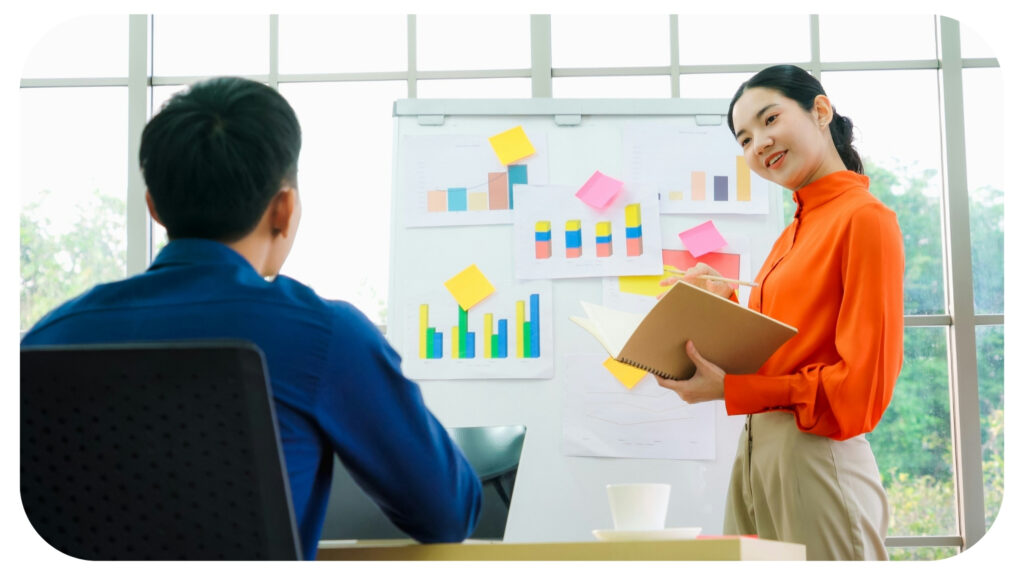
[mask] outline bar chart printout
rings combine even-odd
[[[604,278],[602,284],[603,300],[607,306],[633,313],[647,313],[656,302],[658,296],[670,288],[659,283],[671,276],[665,271],[656,275],[641,275]],[[705,263],[721,273],[724,277],[748,278],[747,272],[749,268],[749,243],[743,238],[733,236],[733,240],[738,247],[734,251],[706,253],[698,258],[685,249],[662,249],[662,259],[665,265],[681,270],[686,270],[700,263]],[[746,301],[749,294],[749,288],[737,286],[740,290],[739,301]]]
[[[402,368],[412,379],[508,379],[548,377],[553,373],[553,336],[551,332],[550,281],[516,282],[529,285],[519,290],[502,289],[467,311],[442,293],[439,297],[416,297],[415,313],[405,316],[415,322],[405,329],[408,348]]]
[[[624,163],[627,180],[649,183],[656,186],[660,195],[661,213],[744,214],[763,214],[769,211],[769,196],[774,185],[753,174],[724,122],[720,125],[704,126],[631,126],[624,130]]]
[[[662,266],[660,259],[661,237],[657,195],[652,187],[634,187],[627,184],[605,208],[596,209],[578,200],[575,188],[567,186],[546,186],[528,185],[517,188],[517,207],[514,213],[514,244],[515,278],[522,279],[622,276],[660,273]]]
[[[546,144],[543,135],[530,136],[537,148],[537,153],[507,165],[501,165],[486,136],[454,135],[416,135],[402,138],[403,153],[410,161],[405,165],[399,184],[402,190],[400,209],[405,213],[405,225],[411,227],[494,224],[511,224],[515,200],[516,186],[547,181]]]
[[[463,187],[449,187],[441,189],[432,189],[427,191],[427,211],[432,213],[443,212],[455,212],[508,210],[514,208],[514,185],[528,183],[528,170],[526,165],[509,165],[507,172],[487,172],[485,181],[471,188]]]

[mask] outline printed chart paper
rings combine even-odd
[[[434,286],[426,286],[411,294],[403,310],[406,327],[402,336],[402,366],[406,375],[415,380],[492,379],[545,379],[553,376],[554,355],[551,281],[524,281],[513,280],[506,283],[496,282],[492,293],[467,310],[458,303],[446,286],[439,282]],[[482,274],[488,277],[486,266],[481,264]]]
[[[585,277],[653,274],[662,272],[660,221],[656,193],[651,189],[626,184],[618,195],[603,209],[598,210],[582,202],[575,195],[576,189],[566,186],[521,186],[517,188],[517,205],[514,216],[515,276],[520,279]]]
[[[671,286],[661,286],[659,282],[672,276],[662,270],[659,274],[640,276],[618,277],[606,277],[603,281],[603,305],[619,310],[642,314],[647,313],[656,302],[659,294],[667,290]],[[662,259],[664,264],[684,271],[700,262],[706,263],[724,276],[744,280],[749,280],[749,242],[747,238],[730,237],[730,243],[719,251],[708,253],[698,258],[692,256],[689,251],[682,248],[662,249]],[[749,296],[749,287],[740,287],[739,302],[745,303]]]
[[[398,209],[404,214],[406,227],[512,224],[516,189],[527,183],[546,184],[548,177],[546,140],[543,134],[530,134],[529,138],[537,152],[507,166],[501,163],[486,134],[474,135],[408,135],[401,140],[404,168],[401,177],[399,200],[402,204]]]
[[[631,124],[623,130],[623,163],[626,181],[655,185],[660,196],[661,213],[714,214],[766,214],[769,210],[769,195],[776,187],[752,172],[742,154],[741,150],[724,121],[720,126],[655,126],[647,124]]]
[[[652,375],[647,375],[629,390],[602,365],[607,356],[599,354],[581,354],[568,357],[567,364],[563,434],[563,453],[570,456],[695,460],[715,460],[715,402],[690,405],[681,400],[676,393],[659,386]]]

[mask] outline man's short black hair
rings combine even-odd
[[[202,81],[173,96],[143,130],[139,154],[140,166],[156,212],[166,229],[170,239],[197,238],[232,241],[242,238],[255,228],[273,196],[280,190],[282,183],[296,185],[298,155],[301,145],[301,130],[294,111],[285,99],[273,89],[259,82],[238,78],[222,77]]]

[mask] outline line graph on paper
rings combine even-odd
[[[563,425],[563,448],[567,455],[632,458],[712,460],[715,456],[715,411],[713,402],[691,405],[685,403],[672,391],[659,386],[650,374],[631,389],[624,388],[601,364],[606,356],[595,354],[572,357],[567,363],[569,374],[566,391],[565,418]]]

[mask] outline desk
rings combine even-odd
[[[805,560],[805,549],[803,545],[743,537],[670,541],[515,543],[483,541],[469,541],[459,544],[421,544],[408,540],[320,541],[317,560],[384,561],[392,560],[438,561],[512,561],[531,560],[548,561],[569,560],[573,561],[588,560],[618,561],[633,560],[703,561],[718,560]]]

